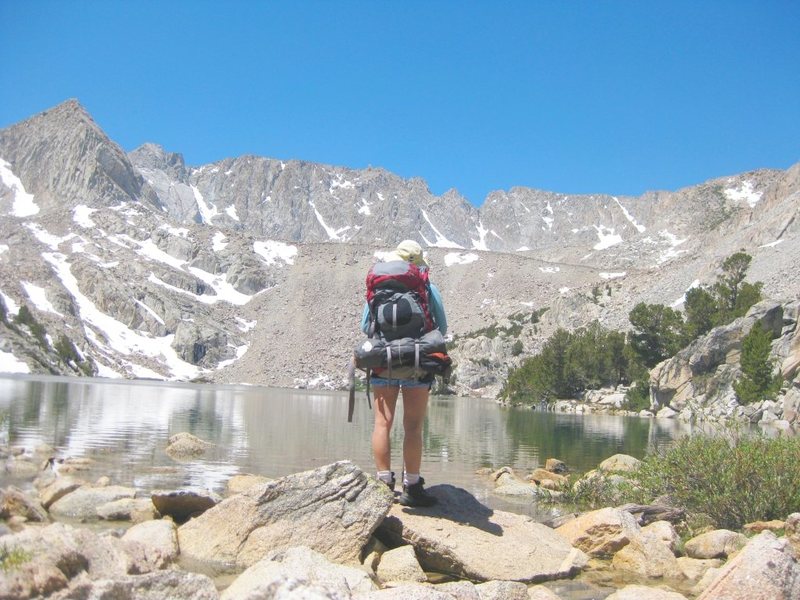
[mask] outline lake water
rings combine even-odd
[[[358,395],[354,423],[347,423],[347,397],[345,393],[246,387],[18,376],[0,377],[0,444],[30,448],[47,443],[62,457],[89,457],[95,462],[85,479],[108,475],[114,484],[128,485],[143,491],[197,487],[222,492],[229,477],[248,472],[274,478],[346,459],[373,473],[370,442],[372,415],[363,394]],[[536,506],[529,500],[511,500],[494,495],[488,476],[476,474],[478,468],[510,466],[524,473],[543,465],[548,457],[563,459],[572,470],[585,472],[612,454],[625,453],[641,458],[649,448],[664,447],[690,427],[674,421],[608,416],[576,416],[502,407],[489,400],[448,396],[432,397],[424,429],[423,473],[429,486],[445,482],[465,488],[490,507],[536,516]],[[176,463],[164,453],[168,437],[185,430],[215,445],[202,459]],[[399,408],[392,440],[394,471],[401,471],[402,412]],[[0,472],[0,488],[13,482]]]

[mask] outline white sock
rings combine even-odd
[[[420,473],[415,474],[405,473],[403,481],[405,486],[413,485],[419,482],[420,478]]]
[[[377,474],[377,478],[382,481],[386,483],[391,483],[393,478],[393,472],[389,471],[378,471]]]

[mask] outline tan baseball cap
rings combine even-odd
[[[403,240],[397,247],[395,251],[398,256],[404,260],[415,264],[418,266],[423,266],[427,267],[428,265],[424,258],[422,248],[419,243],[413,240]]]

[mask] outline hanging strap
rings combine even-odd
[[[370,396],[370,382],[372,370],[367,368],[366,373],[366,394],[368,405],[369,408],[372,409]]]

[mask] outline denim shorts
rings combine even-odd
[[[373,375],[370,379],[370,385],[373,387],[390,387],[413,388],[425,388],[430,389],[432,386],[432,381],[428,381],[415,379],[394,379],[384,378]]]

